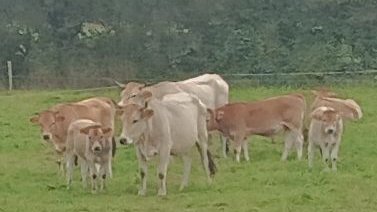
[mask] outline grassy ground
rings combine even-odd
[[[103,95],[118,99],[118,91],[79,92],[63,91],[50,92],[44,91],[17,91],[11,94],[0,91],[0,211],[280,211],[377,211],[377,169],[376,165],[377,157],[376,139],[377,135],[377,107],[376,88],[363,86],[334,88],[345,97],[353,97],[361,104],[364,114],[363,119],[356,123],[347,123],[340,153],[340,161],[337,173],[322,173],[318,153],[314,170],[310,173],[307,169],[307,160],[297,161],[294,153],[287,162],[279,161],[283,147],[281,139],[273,145],[268,138],[255,137],[250,144],[251,161],[236,164],[232,156],[226,160],[221,157],[220,144],[214,139],[210,147],[215,157],[215,161],[218,166],[218,173],[213,184],[207,186],[205,175],[198,159],[194,160],[189,187],[182,192],[178,192],[182,170],[182,161],[177,158],[173,158],[168,174],[168,196],[164,198],[156,197],[157,193],[155,163],[151,163],[148,178],[148,193],[146,197],[136,196],[139,181],[137,173],[137,163],[133,147],[120,147],[114,162],[114,178],[110,181],[107,192],[94,195],[81,187],[77,169],[72,191],[66,191],[63,177],[59,176],[51,148],[41,142],[38,127],[31,125],[29,118],[32,114],[59,102],[73,101],[96,95]],[[299,90],[288,88],[232,88],[231,100],[253,100]],[[195,151],[194,156],[199,157]]]

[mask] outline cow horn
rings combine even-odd
[[[126,86],[126,85],[119,82],[115,80],[113,80],[115,84],[116,84],[121,88],[125,88]]]

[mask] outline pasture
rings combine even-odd
[[[157,191],[155,163],[151,162],[148,177],[148,190],[146,198],[137,196],[139,181],[136,156],[133,147],[118,146],[117,154],[113,163],[113,176],[108,185],[107,191],[94,195],[83,189],[79,180],[79,169],[76,170],[72,190],[66,190],[64,177],[58,174],[55,158],[51,148],[41,140],[38,127],[31,124],[28,117],[59,102],[75,101],[94,96],[107,96],[119,100],[119,90],[110,90],[87,92],[61,91],[16,91],[11,94],[0,92],[0,211],[157,211],[309,211],[377,211],[377,139],[377,106],[376,88],[372,86],[349,86],[333,88],[342,96],[353,98],[362,106],[364,116],[360,121],[353,123],[346,123],[340,153],[337,173],[323,173],[318,150],[313,170],[309,172],[307,168],[306,148],[304,152],[304,160],[297,162],[294,150],[286,162],[280,161],[283,145],[281,137],[274,144],[269,139],[255,136],[249,144],[250,162],[242,160],[240,164],[235,163],[232,152],[226,160],[222,157],[220,143],[217,138],[211,141],[210,148],[219,169],[212,185],[207,185],[205,174],[200,163],[198,153],[193,150],[194,158],[189,187],[182,192],[178,191],[182,173],[182,161],[178,158],[173,158],[167,175],[168,195],[162,198],[156,196]],[[303,91],[308,98],[309,90],[277,87],[273,88],[231,87],[231,101],[255,100],[296,91]],[[306,99],[310,104],[310,98]]]

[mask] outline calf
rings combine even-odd
[[[169,155],[181,155],[184,163],[184,172],[180,190],[187,186],[191,167],[191,148],[196,145],[200,153],[203,165],[209,181],[215,172],[215,167],[207,148],[206,109],[199,99],[186,93],[178,93],[165,96],[163,100],[154,99],[149,91],[145,91],[141,94],[147,103],[147,107],[136,104],[128,104],[122,109],[123,113],[121,116],[123,127],[121,137],[121,143],[133,143],[135,140],[137,158],[138,158],[142,183],[141,187],[139,191],[139,195],[146,195],[146,186],[147,162],[151,156],[159,155],[158,175],[159,179],[159,186],[158,195],[166,195],[166,177],[169,160]]]
[[[66,159],[67,177],[67,188],[70,188],[73,172],[75,155],[78,156],[81,167],[81,174],[84,187],[86,187],[86,180],[88,176],[88,169],[92,180],[92,192],[95,193],[98,189],[98,178],[100,181],[100,190],[103,190],[107,176],[110,176],[112,149],[113,148],[111,139],[112,133],[112,128],[103,128],[101,124],[95,122],[87,119],[80,119],[71,123],[69,127],[68,132],[65,155]]]
[[[247,161],[249,158],[246,140],[248,136],[255,135],[259,135],[268,137],[272,137],[282,131],[286,131],[285,144],[285,148],[282,156],[282,160],[286,160],[290,149],[294,145],[296,146],[298,159],[301,159],[302,155],[303,137],[302,133],[303,121],[306,104],[303,96],[299,94],[293,94],[289,95],[281,96],[258,101],[245,103],[233,103],[220,107],[213,111],[209,110],[210,117],[208,117],[207,124],[208,130],[217,130],[234,142],[237,162],[240,162],[240,157],[241,147],[244,151],[244,156]]]
[[[314,153],[316,147],[319,147],[321,151],[323,161],[326,166],[326,169],[328,169],[328,163],[330,158],[332,165],[332,170],[335,171],[337,170],[336,164],[338,156],[339,147],[341,142],[341,138],[343,131],[343,123],[341,114],[333,108],[324,106],[322,106],[315,109],[311,114],[311,118],[312,118],[309,129],[308,136],[309,145],[308,146],[308,160],[309,168],[311,169],[313,165]]]

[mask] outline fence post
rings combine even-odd
[[[9,91],[12,91],[13,87],[13,83],[12,68],[12,63],[11,61],[7,61],[8,75],[8,79],[9,85],[8,83],[9,87]]]

